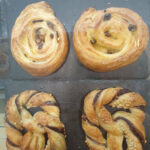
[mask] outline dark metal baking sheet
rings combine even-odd
[[[97,9],[103,9],[114,6],[117,7],[126,7],[131,9],[139,13],[147,24],[150,24],[150,18],[149,20],[150,12],[150,1],[148,0],[112,0],[76,0],[47,0],[47,1],[52,7],[55,13],[58,18],[64,25],[68,34],[70,46],[69,51],[68,57],[66,60],[65,64],[55,73],[46,77],[38,78],[39,79],[61,80],[92,79],[142,79],[146,78],[149,74],[148,67],[148,58],[146,53],[144,52],[142,56],[133,64],[127,66],[118,70],[110,72],[104,73],[96,73],[89,70],[83,67],[79,62],[73,50],[72,35],[73,28],[75,23],[81,14],[83,10],[87,9],[89,7],[94,7]],[[33,2],[38,2],[38,0],[32,0],[28,1],[24,0],[8,0],[6,1],[7,5],[7,15],[8,13],[7,19],[9,32],[9,36],[10,38],[11,30],[16,19],[20,12],[29,4]],[[19,66],[12,57],[11,53],[9,50],[10,58],[10,76],[11,78],[20,80],[21,79],[36,79],[30,75]],[[149,50],[149,48],[146,49]]]
[[[126,7],[131,9],[139,13],[143,18],[145,22],[149,25],[150,21],[149,16],[150,18],[150,0],[106,0],[52,0],[46,0],[52,7],[55,13],[58,18],[64,25],[68,34],[70,46],[68,56],[64,65],[55,73],[46,77],[39,78],[33,77],[30,75],[19,66],[12,57],[10,50],[9,51],[9,64],[10,62],[9,78],[6,80],[0,80],[0,84],[6,93],[6,101],[12,95],[18,93],[28,89],[35,89],[43,91],[51,92],[55,97],[60,105],[61,111],[61,117],[66,126],[67,136],[67,142],[68,150],[89,150],[84,142],[84,134],[81,128],[80,115],[80,110],[84,96],[91,90],[98,88],[106,88],[114,86],[121,86],[132,90],[141,94],[147,101],[146,116],[145,125],[147,136],[147,142],[146,146],[143,150],[150,150],[150,137],[149,133],[150,125],[150,109],[150,103],[149,101],[150,97],[150,93],[148,89],[150,88],[150,81],[142,80],[127,81],[119,80],[121,81],[115,80],[114,81],[108,80],[95,80],[98,79],[145,79],[149,75],[149,71],[148,58],[147,53],[144,52],[142,56],[133,64],[118,70],[106,73],[96,73],[89,70],[83,67],[79,62],[73,50],[72,37],[73,26],[81,14],[83,10],[89,7],[94,7],[98,9],[104,9],[111,6],[120,7]],[[6,18],[10,37],[12,27],[17,17],[24,7],[33,2],[39,2],[36,0],[32,0],[28,1],[24,0],[3,0],[7,5],[7,18]],[[59,80],[65,80],[63,81],[57,81]],[[146,49],[149,50],[150,48]]]
[[[146,129],[147,137],[147,143],[144,149],[145,150],[149,150],[150,148],[150,133],[149,135],[150,127],[150,100],[149,102],[150,96],[150,91],[148,90],[150,87],[150,82],[142,80],[138,81],[106,81],[97,80],[93,81],[70,81],[72,82],[66,81],[44,81],[42,82],[39,80],[35,81],[31,81],[33,82],[28,81],[24,82],[25,81],[8,81],[6,85],[5,86],[7,99],[14,94],[16,94],[28,89],[35,89],[50,92],[53,94],[60,106],[61,112],[61,118],[64,123],[65,123],[67,136],[67,144],[68,150],[88,150],[88,149],[84,141],[84,134],[81,127],[81,120],[80,116],[81,108],[85,95],[90,91],[99,88],[105,88],[119,86],[126,88],[139,93],[142,95],[147,102],[146,113],[146,119],[144,123]]]

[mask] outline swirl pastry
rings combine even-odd
[[[8,150],[66,150],[65,135],[65,129],[63,124],[60,120],[60,113],[59,108],[54,97],[51,94],[43,92],[39,92],[34,90],[29,90],[23,92],[18,95],[15,95],[10,98],[7,104],[6,109],[5,126],[6,124],[7,140],[6,144]]]
[[[143,21],[141,17],[138,14],[131,10],[126,8],[109,8],[105,10],[96,10],[93,8],[89,8],[88,10],[84,11],[75,25],[74,29],[73,38],[74,47],[76,54],[81,62],[88,68],[94,71],[99,72],[104,72],[114,70],[135,62],[142,53],[148,44],[149,37],[149,33],[147,25]]]
[[[82,116],[82,126],[84,131],[86,135],[86,142],[90,149],[91,150],[127,150],[142,150],[145,143],[145,131],[143,123],[145,117],[144,108],[146,104],[145,100],[138,94],[122,88],[118,87],[114,88],[110,88],[102,90],[95,90],[91,92],[85,97],[84,102],[84,106]]]
[[[13,56],[21,67],[34,76],[44,76],[50,74],[54,72],[62,65],[65,60],[68,50],[68,41],[66,33],[64,28],[60,21],[56,18],[54,13],[50,6],[45,2],[43,1],[41,2],[40,2],[28,5],[21,13],[17,19],[14,26],[12,30],[11,41],[11,48],[12,54]]]

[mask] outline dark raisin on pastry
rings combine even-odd
[[[111,14],[110,13],[106,13],[104,16],[104,21],[110,20],[111,18]]]
[[[106,72],[115,70],[121,68],[130,64],[136,61],[143,52],[147,48],[149,39],[149,30],[147,25],[137,13],[127,8],[122,8],[112,7],[105,10],[97,10],[94,8],[90,8],[84,11],[83,12],[80,17],[77,21],[74,27],[73,36],[73,43],[75,52],[80,61],[84,66],[93,71],[98,72]]]
[[[28,5],[20,14],[17,18],[14,25],[12,29],[11,40],[11,51],[13,56],[19,65],[25,70],[29,73],[34,76],[46,76],[53,73],[59,68],[61,67],[65,60],[68,52],[68,41],[66,32],[64,27],[62,24],[55,15],[53,10],[49,4],[44,1],[40,1],[42,2],[33,3]],[[29,16],[31,17],[26,17]]]

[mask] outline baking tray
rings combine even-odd
[[[105,73],[97,73],[89,70],[84,67],[83,66],[78,60],[74,52],[73,48],[72,37],[72,33],[74,25],[81,14],[83,10],[84,10],[90,7],[94,7],[97,9],[103,9],[114,6],[117,7],[126,7],[131,9],[135,11],[141,15],[146,23],[149,25],[150,23],[150,18],[149,20],[150,12],[150,1],[148,0],[142,0],[144,1],[138,0],[102,0],[66,0],[47,0],[47,1],[52,7],[58,19],[64,24],[69,40],[69,53],[65,63],[64,64],[58,71],[49,76],[40,78],[36,77],[34,77],[30,75],[20,67],[12,57],[11,52],[9,52],[10,56],[10,77],[13,79],[21,80],[22,79],[38,79],[61,80],[74,80],[97,79],[142,79],[147,78],[149,74],[148,61],[148,56],[147,52],[144,52],[142,56],[133,64],[127,66],[118,70]],[[32,0],[28,1],[22,0],[7,0],[7,11],[8,17],[7,15],[8,30],[9,36],[10,38],[12,28],[17,17],[24,8],[29,4],[33,2],[39,2],[36,0]],[[149,50],[149,47],[146,49]]]
[[[119,86],[130,89],[131,90],[140,93],[144,98],[147,102],[146,113],[146,119],[144,123],[146,129],[147,137],[147,143],[144,149],[145,150],[149,150],[150,148],[150,134],[148,134],[150,130],[150,115],[149,117],[150,109],[150,100],[149,102],[150,96],[150,91],[148,90],[150,87],[150,82],[142,80],[138,81],[103,81],[99,80],[91,81],[71,81],[73,82],[65,81],[44,81],[42,82],[39,80],[35,81],[31,81],[33,82],[28,81],[24,82],[25,81],[10,81],[5,85],[7,99],[14,94],[16,94],[28,89],[34,89],[42,91],[51,92],[56,99],[60,106],[61,114],[61,118],[64,124],[65,124],[67,136],[67,144],[68,150],[88,150],[88,148],[85,143],[84,141],[85,139],[84,134],[81,127],[81,119],[80,115],[82,108],[83,100],[86,94],[90,91],[99,88],[105,88]]]
[[[150,81],[144,80],[149,76],[150,52],[149,53],[150,45],[147,49],[139,59],[135,63],[115,71],[104,73],[96,73],[89,70],[84,67],[79,62],[75,54],[73,49],[72,36],[73,27],[75,23],[81,14],[83,10],[89,7],[94,7],[97,9],[103,9],[114,6],[117,7],[126,7],[131,9],[139,13],[142,17],[145,22],[149,25],[150,21],[149,16],[150,18],[150,0],[106,0],[63,0],[46,0],[52,7],[57,17],[64,25],[66,29],[68,35],[69,43],[69,52],[66,61],[62,67],[56,72],[46,77],[34,77],[30,75],[20,67],[12,57],[11,53],[9,48],[9,62],[10,66],[9,70],[9,74],[6,79],[2,79],[0,75],[0,88],[5,91],[6,97],[6,102],[10,96],[21,92],[28,89],[33,89],[50,92],[54,95],[60,105],[62,121],[65,123],[67,136],[67,144],[68,150],[88,150],[88,148],[84,142],[84,132],[82,131],[81,124],[80,114],[84,96],[90,91],[99,88],[106,88],[110,87],[119,86],[138,92],[145,98],[147,102],[146,113],[146,119],[144,123],[146,129],[147,137],[147,143],[144,150],[150,150],[150,137],[149,133],[150,125],[150,109],[150,103],[149,101],[150,97],[150,93],[148,89],[150,88]],[[0,5],[2,1],[3,11],[6,17],[6,21],[8,26],[8,34],[6,40],[9,36],[10,39],[11,30],[16,19],[20,12],[29,4],[33,2],[39,2],[36,0],[32,0],[28,1],[24,0],[0,0]],[[114,79],[112,80],[107,80],[105,79]],[[6,5],[8,7],[4,9]],[[131,79],[133,80],[126,80]]]

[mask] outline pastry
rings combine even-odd
[[[43,92],[39,92],[35,90],[27,90],[17,95],[13,95],[9,100],[7,103],[6,108],[6,113],[5,122],[7,137],[6,145],[8,150],[66,150],[65,135],[65,129],[63,124],[60,120],[60,111],[55,99],[51,94]]]
[[[35,76],[45,76],[54,72],[64,63],[68,50],[68,41],[65,29],[64,28],[60,21],[56,18],[54,13],[50,5],[49,4],[43,1],[42,2],[34,3],[27,6],[21,13],[17,19],[14,26],[12,30],[11,39],[11,51],[13,56],[18,63],[21,67],[32,75]]]
[[[135,12],[129,9],[125,8],[116,8],[112,7],[105,10],[97,10],[93,8],[89,8],[89,9],[84,11],[76,23],[74,28],[73,37],[74,50],[75,50],[77,56],[83,65],[92,70],[98,72],[104,72],[108,71],[115,70],[122,67],[132,63],[136,61],[148,45],[149,36],[149,32],[148,27],[143,21],[141,17]]]
[[[118,87],[114,88],[109,88],[101,90],[96,90],[92,91],[85,97],[84,102],[82,117],[82,127],[85,133],[86,137],[86,142],[90,150],[128,150],[142,150],[145,143],[145,131],[143,123],[145,117],[144,108],[146,104],[145,100],[138,94],[134,92],[129,91],[129,90]]]

